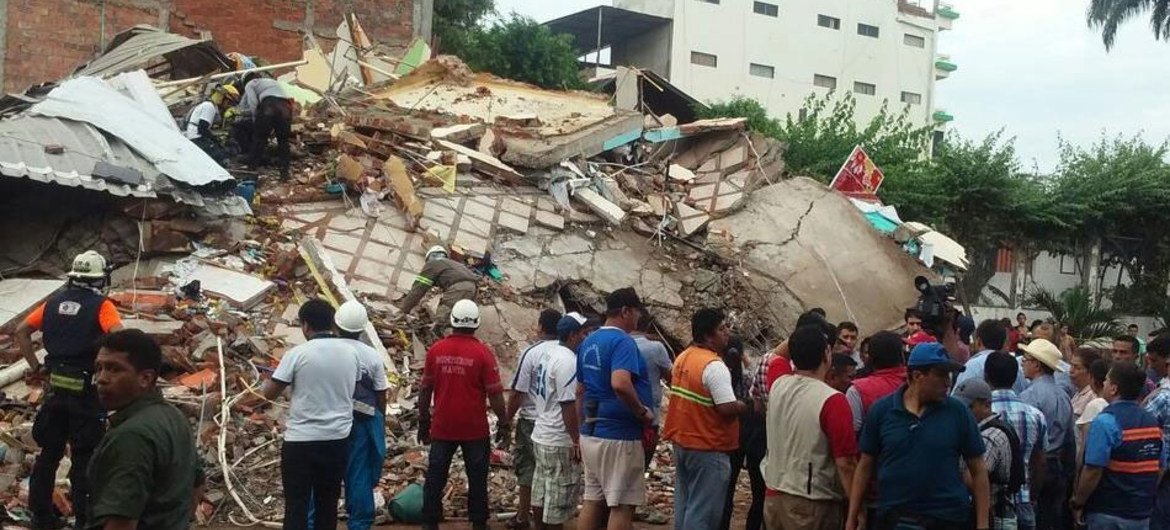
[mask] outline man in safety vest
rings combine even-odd
[[[427,251],[425,264],[414,282],[411,289],[400,304],[399,309],[404,313],[408,313],[417,306],[424,296],[432,287],[437,286],[443,293],[433,321],[437,329],[447,327],[453,305],[460,300],[475,300],[478,276],[466,266],[449,258],[446,249],[441,246],[434,246]]]
[[[662,438],[673,442],[676,467],[674,513],[676,530],[718,527],[722,515],[730,473],[730,460],[726,454],[739,448],[739,418],[749,407],[735,397],[729,369],[718,354],[726,348],[730,335],[724,312],[709,308],[697,311],[692,318],[692,346],[681,353],[673,365],[670,397]]]
[[[32,373],[49,378],[46,397],[37,414],[31,434],[41,450],[34,463],[29,484],[29,504],[33,530],[51,530],[65,527],[65,522],[54,508],[52,497],[57,470],[68,444],[71,458],[70,481],[76,528],[86,528],[88,486],[86,472],[91,455],[101,439],[104,431],[105,412],[99,402],[93,382],[94,364],[98,351],[98,339],[123,327],[116,306],[102,294],[107,282],[106,260],[97,252],[88,251],[74,258],[66,288],[56,293],[34,310],[16,330],[16,342]],[[46,354],[43,365],[34,353],[31,336],[35,330],[41,330]]]

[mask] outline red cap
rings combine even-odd
[[[903,340],[905,343],[913,347],[925,343],[935,343],[939,341],[936,338],[924,331],[919,331]]]

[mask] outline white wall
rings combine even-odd
[[[780,7],[778,18],[753,13],[754,0],[722,0],[718,5],[698,0],[615,0],[615,6],[660,15],[673,8],[673,27],[670,81],[701,101],[724,100],[739,94],[760,100],[776,118],[798,112],[808,94],[826,94],[827,90],[813,85],[814,73],[837,78],[837,94],[852,93],[855,80],[876,85],[876,95],[854,94],[861,125],[876,114],[884,101],[889,101],[890,109],[898,113],[906,106],[900,102],[902,91],[922,94],[922,104],[909,106],[913,120],[921,124],[931,123],[933,97],[936,20],[899,14],[896,0],[765,0]],[[717,68],[691,64],[692,50],[718,56]],[[749,75],[750,62],[774,67],[775,75],[772,79]],[[839,31],[816,25],[819,13],[841,19]],[[857,23],[880,27],[880,37],[875,39],[857,34]],[[924,49],[904,45],[903,36],[906,32],[926,38]]]
[[[1081,273],[1076,256],[1062,256],[1058,254],[1044,252],[1033,261],[1031,273],[1026,275],[1023,285],[1025,292],[1029,293],[1038,288],[1043,288],[1057,295],[1081,284]],[[1104,269],[1103,289],[1109,289],[1118,286],[1119,276],[1121,285],[1130,285],[1131,279],[1123,268],[1117,265],[1113,265]],[[1010,294],[1011,273],[1000,272],[993,275],[987,284],[1006,294]],[[986,300],[992,303],[1006,303],[986,288],[983,293]],[[1105,298],[1102,305],[1109,306],[1109,300]]]

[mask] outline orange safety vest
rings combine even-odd
[[[729,418],[718,413],[710,393],[705,387],[702,380],[703,373],[708,364],[723,361],[715,352],[696,346],[691,346],[679,355],[674,364],[672,371],[670,398],[663,430],[663,438],[671,441],[686,449],[705,451],[733,451],[739,448],[739,419],[735,417]]]

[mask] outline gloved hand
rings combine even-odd
[[[223,115],[223,119],[225,123],[230,123],[234,122],[237,118],[239,113],[235,106],[226,110]]]

